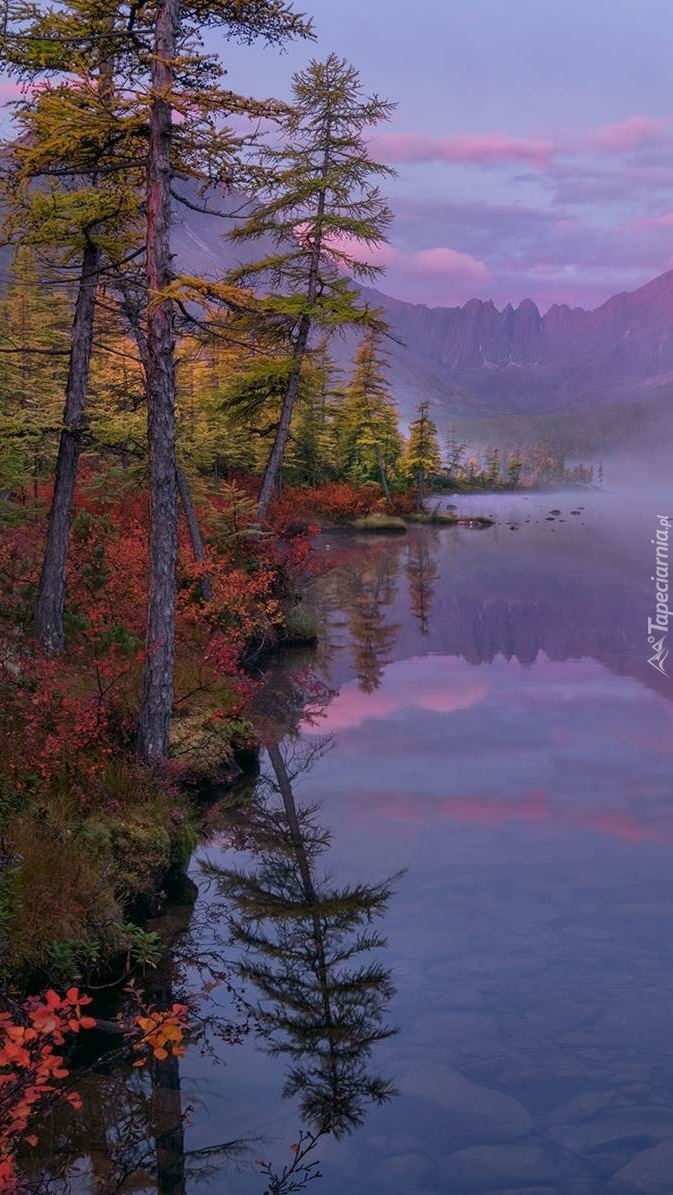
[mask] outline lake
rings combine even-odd
[[[654,552],[662,498],[577,492],[442,498],[464,513],[494,514],[497,524],[485,529],[420,526],[401,536],[327,536],[321,549],[334,565],[310,593],[323,635],[315,653],[294,653],[272,666],[261,687],[257,710],[267,743],[260,779],[211,811],[208,837],[192,863],[190,888],[178,927],[190,926],[176,944],[176,975],[193,990],[203,991],[203,960],[226,973],[204,1007],[204,1038],[164,1077],[108,1067],[84,1083],[85,1111],[56,1132],[49,1168],[72,1191],[223,1192],[239,1195],[310,1188],[318,1195],[507,1195],[640,1195],[673,1193],[673,902],[671,889],[673,681],[648,662],[647,619],[654,615]],[[180,1100],[191,1109],[183,1134],[175,1122]],[[210,1032],[217,1017],[238,1030]]]

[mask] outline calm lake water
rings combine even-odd
[[[663,499],[577,493],[452,499],[462,511],[495,515],[498,525],[486,530],[420,527],[401,537],[332,537],[323,547],[336,564],[311,595],[325,634],[316,654],[289,657],[269,674],[259,705],[268,744],[259,785],[240,795],[238,807],[213,812],[211,838],[199,851],[190,873],[199,890],[187,935],[177,947],[189,986],[203,988],[196,961],[222,960],[230,984],[214,988],[205,1012],[249,1027],[237,1045],[215,1038],[191,1048],[176,1072],[156,1077],[112,1069],[89,1082],[77,1128],[55,1134],[63,1162],[51,1165],[76,1191],[223,1192],[240,1195],[290,1191],[310,1176],[300,1167],[282,1184],[282,1172],[321,1123],[344,1133],[317,1139],[304,1164],[319,1163],[314,1195],[522,1195],[670,1195],[673,1190],[673,786],[673,682],[648,664],[647,619],[653,612],[654,537]],[[192,1108],[184,1135],[174,1130],[179,1100]],[[134,1175],[119,1186],[121,1160]],[[281,1186],[259,1169],[268,1160]]]

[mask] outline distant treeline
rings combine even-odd
[[[443,469],[435,481],[439,488],[456,489],[507,489],[512,490],[522,487],[547,487],[563,485],[591,486],[595,484],[602,485],[604,467],[580,463],[569,463],[563,452],[545,440],[538,441],[528,448],[511,451],[496,447],[480,453],[471,450],[468,444],[460,442],[453,427],[448,436]]]

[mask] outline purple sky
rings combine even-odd
[[[365,86],[399,103],[393,122],[377,138],[374,153],[395,165],[400,176],[388,189],[397,216],[390,246],[380,255],[389,268],[380,288],[395,296],[430,304],[453,304],[474,296],[494,299],[498,305],[532,296],[543,309],[556,300],[593,307],[620,290],[633,289],[673,266],[673,116],[671,82],[673,26],[668,0],[453,0],[416,0],[411,6],[398,0],[306,0],[296,6],[314,15],[318,45],[300,45],[283,54],[259,48],[225,47],[231,85],[242,92],[287,94],[291,73],[311,58],[336,50],[360,69]]]

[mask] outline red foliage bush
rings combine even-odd
[[[7,1012],[0,1012],[0,1192],[9,1195],[19,1189],[15,1163],[16,1150],[20,1144],[38,1145],[33,1129],[36,1117],[54,1097],[63,1099],[80,1109],[81,1103],[76,1092],[63,1089],[63,1081],[69,1077],[62,1051],[67,1036],[95,1026],[96,1020],[82,1013],[82,1007],[92,1002],[90,997],[82,995],[73,987],[62,997],[52,990],[47,991],[44,1000],[32,999],[25,1003],[22,1019],[15,1019]]]
[[[20,786],[27,759],[39,760],[38,771],[45,780],[72,750],[81,756],[95,743],[98,751],[129,745],[133,733],[143,655],[147,561],[147,502],[144,493],[108,498],[79,489],[74,521],[68,573],[67,612],[68,649],[56,663],[34,656],[30,647],[32,607],[39,571],[43,527],[30,521],[6,530],[0,539],[0,689],[6,698],[4,722],[12,721],[15,734],[23,726],[15,780]],[[217,685],[219,714],[238,716],[251,696],[251,685],[239,667],[248,645],[262,640],[272,643],[283,620],[284,603],[292,601],[293,590],[312,569],[310,543],[306,535],[281,538],[252,534],[250,498],[231,486],[198,513],[207,547],[205,562],[195,563],[185,527],[180,528],[176,647],[176,704]],[[204,604],[199,584],[204,574],[210,579],[213,597]]]
[[[66,1102],[79,1111],[82,1106],[80,1096],[69,1086],[70,1072],[66,1066],[65,1050],[68,1040],[83,1030],[96,1028],[96,1020],[81,1010],[93,1001],[73,986],[62,997],[50,988],[42,998],[29,998],[16,1013],[0,1012],[0,1195],[15,1195],[21,1186],[16,1164],[17,1151],[22,1146],[39,1144],[36,1132],[48,1108],[58,1102]],[[150,1057],[160,1061],[185,1054],[183,1040],[189,1029],[189,1007],[177,1002],[163,1010],[145,1004],[130,984],[128,991],[137,998],[140,1010],[125,1021],[121,1015],[118,1019],[128,1042],[128,1048],[136,1057],[133,1067],[143,1067]]]
[[[296,487],[286,489],[281,501],[274,504],[271,513],[271,523],[276,528],[286,526],[300,519],[315,521],[325,520],[336,523],[346,522],[367,514],[378,508],[383,498],[381,487],[373,485],[355,486],[345,482],[332,482],[314,489]]]

